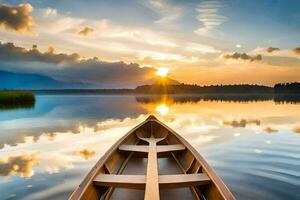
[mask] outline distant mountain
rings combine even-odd
[[[64,89],[85,88],[95,88],[95,86],[91,84],[83,83],[69,82],[59,81],[47,76],[34,74],[18,73],[9,72],[5,71],[0,71],[0,89],[28,89],[32,90],[41,89]]]
[[[180,83],[179,81],[172,79],[171,79],[167,77],[163,78],[157,77],[150,79],[144,82],[144,85],[179,85]]]

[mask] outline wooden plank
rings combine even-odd
[[[138,152],[147,153],[149,149],[149,146],[147,145],[120,145],[119,150],[124,151],[134,152]],[[177,151],[181,151],[185,150],[185,146],[181,144],[177,144],[175,145],[157,145],[157,153],[172,152]]]
[[[211,182],[210,178],[204,173],[199,173],[201,174],[187,174],[169,175],[160,175],[159,178],[159,186],[163,188],[168,188],[187,187],[196,186],[210,184]]]
[[[177,144],[175,145],[157,145],[157,153],[170,152],[178,151],[182,151],[185,150],[185,146],[181,144]]]
[[[147,153],[149,148],[149,146],[147,145],[120,145],[119,150],[123,151],[136,152],[140,152]]]
[[[149,149],[147,165],[146,187],[145,191],[145,195],[144,199],[147,200],[159,200],[159,192],[158,175],[157,156],[156,145],[156,141],[152,136],[149,140]]]
[[[116,187],[123,188],[140,189],[144,189],[146,184],[146,176],[142,175],[126,175],[104,174],[100,174],[102,175],[97,175],[95,179],[94,180],[94,184],[100,186]],[[182,174],[166,175],[162,175],[158,176],[158,183],[160,187],[165,188],[188,187],[192,186],[196,186],[210,184],[211,182],[210,178],[204,173],[199,173],[201,174]]]
[[[103,186],[116,187],[123,188],[140,189],[144,189],[145,187],[146,177],[143,175],[120,175],[108,174],[110,175],[104,174],[100,174],[102,175],[97,175],[95,179],[94,180],[94,184],[98,185],[99,186]]]

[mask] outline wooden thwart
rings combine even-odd
[[[124,175],[102,174],[97,176],[94,180],[94,184],[101,186],[106,186],[123,188],[140,189],[144,189],[146,184],[146,176],[144,175]],[[171,188],[186,187],[203,185],[210,184],[211,181],[208,176],[204,173],[200,173],[198,174],[186,174],[166,175],[162,175],[158,176],[158,181],[160,189],[161,188]]]
[[[181,144],[178,144],[174,145],[157,145],[156,148],[157,153],[171,152],[180,151],[181,151],[185,150],[185,146]],[[149,147],[148,145],[120,145],[119,150],[124,151],[135,152],[148,153]]]
[[[141,189],[145,188],[146,178],[146,176],[140,175],[120,175],[106,174],[102,174],[97,176],[96,177],[94,180],[94,184],[101,186],[117,187],[122,188]]]

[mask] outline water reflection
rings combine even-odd
[[[210,101],[233,102],[237,102],[241,103],[246,102],[272,101],[273,101],[277,104],[296,104],[300,103],[300,95],[284,95],[276,94],[278,95],[265,94],[267,95],[259,94],[260,95],[252,94],[247,95],[231,94],[226,94],[222,95],[218,94],[206,94],[198,95],[189,94],[185,95],[170,95],[172,96],[160,95],[138,96],[136,97],[136,101],[142,103],[157,102],[162,101],[166,101],[178,103],[196,103],[200,101]]]
[[[271,100],[252,102],[210,101],[203,100],[195,101],[178,101],[173,97],[138,97],[144,100],[139,100],[132,96],[49,96],[37,96],[36,106],[34,110],[7,112],[0,112],[0,187],[1,199],[65,199],[106,150],[130,129],[145,119],[149,113],[155,113],[159,118],[189,141],[209,162],[239,199],[292,199],[299,195],[299,182],[300,152],[299,148],[300,138],[299,132],[300,114],[300,104],[278,104]]]
[[[168,106],[164,103],[162,104],[160,104],[156,106],[156,111],[161,115],[166,115],[167,114],[169,110]]]
[[[94,150],[85,149],[81,149],[83,150],[79,151],[79,153],[81,156],[82,157],[86,160],[90,160],[93,156],[94,158],[95,152]]]
[[[29,177],[33,176],[34,172],[32,169],[33,166],[39,164],[39,161],[34,154],[21,154],[23,155],[14,156],[10,156],[2,160],[0,160],[0,176],[9,176],[17,174],[18,175],[22,177]]]

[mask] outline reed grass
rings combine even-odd
[[[1,90],[0,93],[0,109],[5,109],[24,108],[30,108],[34,106],[35,102],[35,97],[32,91],[18,90]]]

